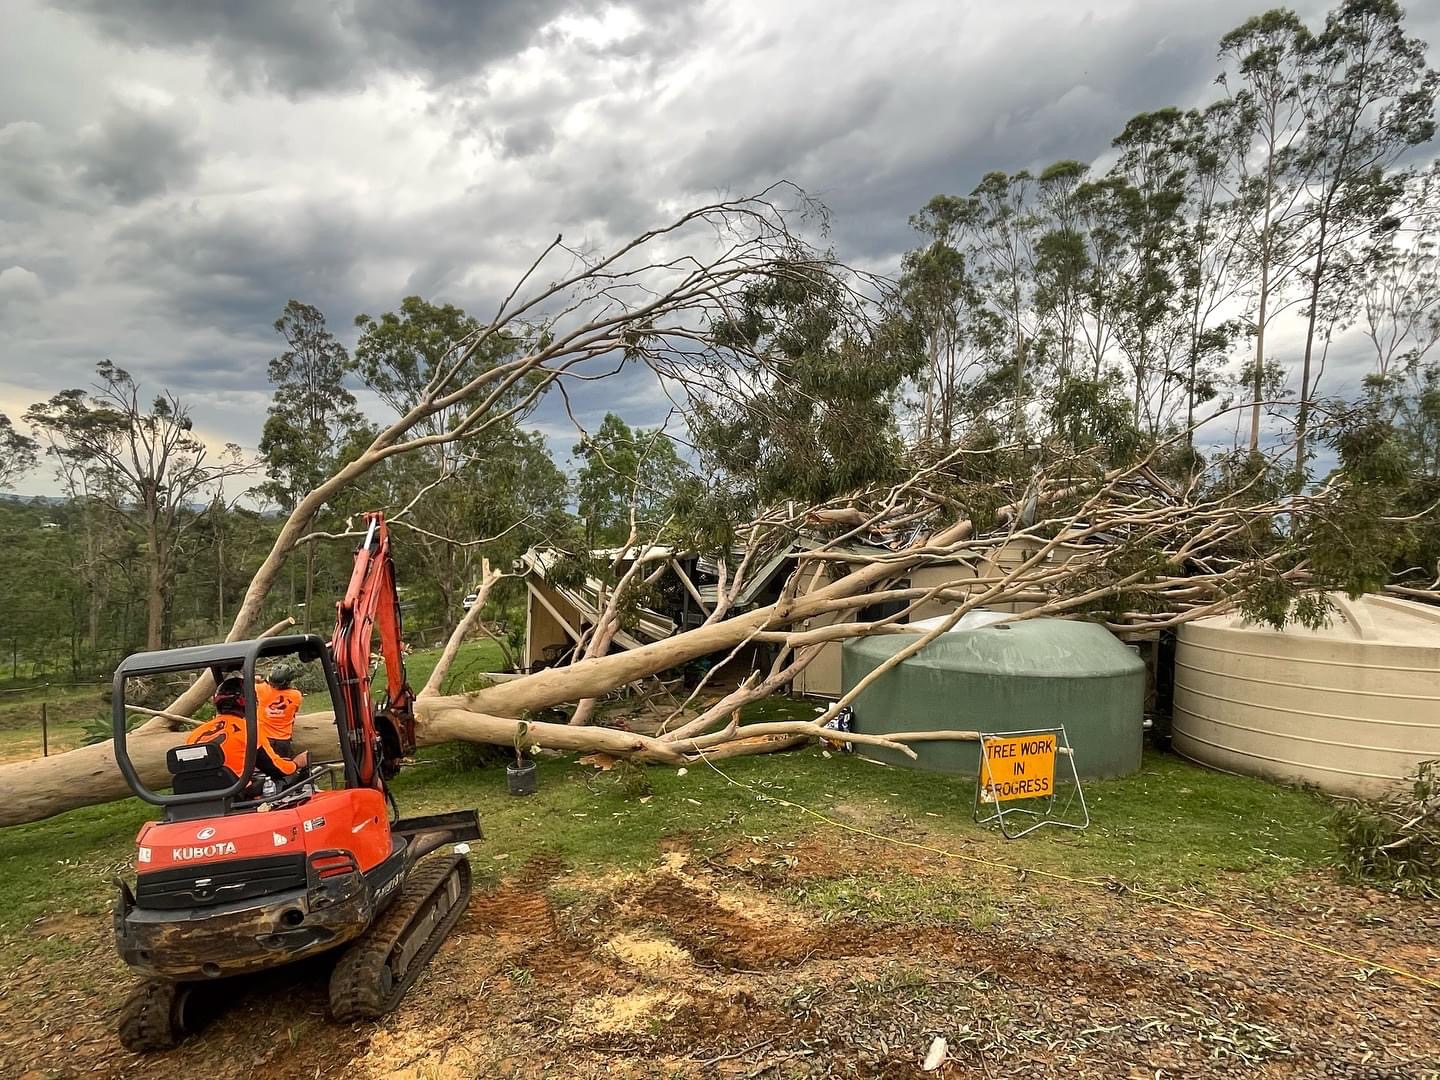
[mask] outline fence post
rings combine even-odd
[[[41,708],[42,748],[42,757],[48,757],[48,713],[47,702],[42,701]]]

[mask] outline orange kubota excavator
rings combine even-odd
[[[114,676],[115,755],[122,773],[139,798],[165,809],[163,819],[144,824],[137,837],[135,886],[120,880],[113,922],[121,958],[145,977],[122,1007],[121,1042],[133,1051],[170,1048],[196,1027],[203,1014],[200,990],[217,979],[262,970],[342,947],[330,981],[330,1013],[338,1021],[377,1017],[393,1010],[463,912],[470,893],[470,868],[462,853],[428,856],[447,844],[481,838],[476,810],[398,819],[387,784],[415,747],[414,697],[403,666],[400,611],[386,523],[379,513],[370,515],[331,643],[313,635],[296,635],[131,655]],[[209,671],[217,681],[239,672],[245,688],[245,756],[239,775],[228,767],[216,743],[177,746],[166,754],[171,793],[155,792],[140,778],[127,750],[126,682],[149,675]],[[253,776],[259,741],[254,687],[257,662],[283,656],[321,664],[333,704],[341,760],[303,767],[276,789]],[[387,677],[387,697],[377,707],[370,696],[371,643],[377,622]]]

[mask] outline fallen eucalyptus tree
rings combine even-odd
[[[1120,462],[1100,442],[959,447],[940,454],[886,450],[883,470],[845,460],[865,433],[840,425],[817,444],[779,425],[794,421],[798,404],[831,424],[815,382],[835,366],[904,352],[903,336],[860,278],[806,246],[789,229],[797,209],[782,207],[771,194],[701,207],[598,258],[583,259],[556,240],[503,301],[492,321],[463,343],[417,401],[378,434],[366,450],[298,502],[250,585],[228,638],[254,636],[266,598],[296,545],[312,540],[315,515],[335,495],[390,457],[469,437],[528,408],[547,390],[602,377],[624,363],[646,364],[687,398],[691,422],[723,429],[752,401],[756,426],[786,444],[730,447],[733,455],[804,453],[808,502],[772,501],[742,525],[726,520],[708,534],[721,573],[716,602],[701,626],[623,651],[610,649],[621,609],[646,564],[637,557],[615,583],[575,660],[464,694],[438,693],[461,642],[481,616],[479,602],[454,631],[416,704],[420,745],[456,740],[590,752],[660,764],[773,751],[825,736],[820,725],[880,675],[982,606],[1028,604],[1019,618],[1087,616],[1121,629],[1156,630],[1243,603],[1272,619],[1323,614],[1306,591],[1366,584],[1383,560],[1372,509],[1343,469],[1318,489],[1296,496],[1258,456],[1178,469],[1164,464],[1185,433]],[[0,826],[25,822],[126,795],[109,743],[0,767]],[[909,633],[914,639],[813,722],[745,724],[744,707],[789,685],[829,642],[880,633]],[[702,687],[653,735],[598,726],[585,702],[702,657],[722,657],[712,671],[733,673],[757,643],[775,652],[766,669],[739,672],[738,685],[710,700]],[[130,735],[130,753],[143,779],[162,784],[165,751],[183,738],[183,721],[211,692],[202,680]],[[736,601],[747,579],[779,553],[788,561],[785,584],[774,601],[743,611]],[[334,750],[334,726],[327,714],[306,714],[296,723],[295,743],[323,755]],[[975,576],[924,588],[908,583],[915,570],[958,563],[976,566]],[[816,289],[829,305],[820,332],[831,351],[816,357],[789,346],[795,334],[814,344]],[[939,624],[917,634],[906,623],[922,607],[939,603],[949,611]],[[579,264],[546,285],[534,285],[543,263],[563,255]],[[1023,540],[1026,555],[1005,570],[988,556]],[[569,723],[537,722],[536,712],[574,706]],[[879,472],[884,479],[844,489],[842,481]],[[847,740],[902,745],[907,739],[861,735]],[[877,603],[894,609],[882,619],[859,618]],[[1370,546],[1337,559],[1354,534]],[[487,593],[502,572],[487,566],[480,591]],[[641,546],[635,529],[624,547]],[[851,541],[871,542],[858,556]]]

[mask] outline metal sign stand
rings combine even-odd
[[[998,823],[1002,834],[1006,839],[1017,839],[1046,825],[1079,830],[1087,829],[1090,821],[1083,791],[1074,762],[1073,750],[1063,725],[1008,732],[980,734],[980,766],[972,815],[977,824]],[[1020,740],[1027,736],[1042,736],[1053,735],[1057,743],[1055,750],[1068,764],[1074,790],[1058,817],[1055,812],[1057,793],[1053,773],[1048,795],[1019,799],[1029,804],[1044,802],[1043,811],[1028,806],[1006,809],[1006,803],[1017,797],[996,797],[994,778],[991,771],[989,745]],[[1082,819],[1078,822],[1067,820],[1070,805],[1078,798]],[[1024,827],[1012,832],[1012,825],[1019,825],[1017,817],[1034,820]],[[993,806],[993,812],[987,816],[981,817],[982,804]],[[1056,762],[1053,771],[1058,773],[1060,766]]]

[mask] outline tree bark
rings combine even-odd
[[[149,651],[163,648],[163,633],[165,606],[165,569],[159,548],[160,539],[157,529],[152,526],[147,530],[150,549],[147,561],[147,593],[146,597],[147,615],[146,647]]]
[[[481,565],[481,579],[477,592],[477,600],[451,634],[429,678],[423,688],[418,692],[418,696],[432,696],[437,694],[465,639],[480,621],[489,596],[496,583],[507,575],[495,572],[488,558],[483,558]]]
[[[1296,431],[1296,490],[1303,488],[1307,426],[1309,420],[1313,347],[1318,313],[1318,301],[1321,289],[1328,219],[1322,214],[1319,225],[1319,231],[1308,311],[1306,335],[1302,367],[1302,383]]]

